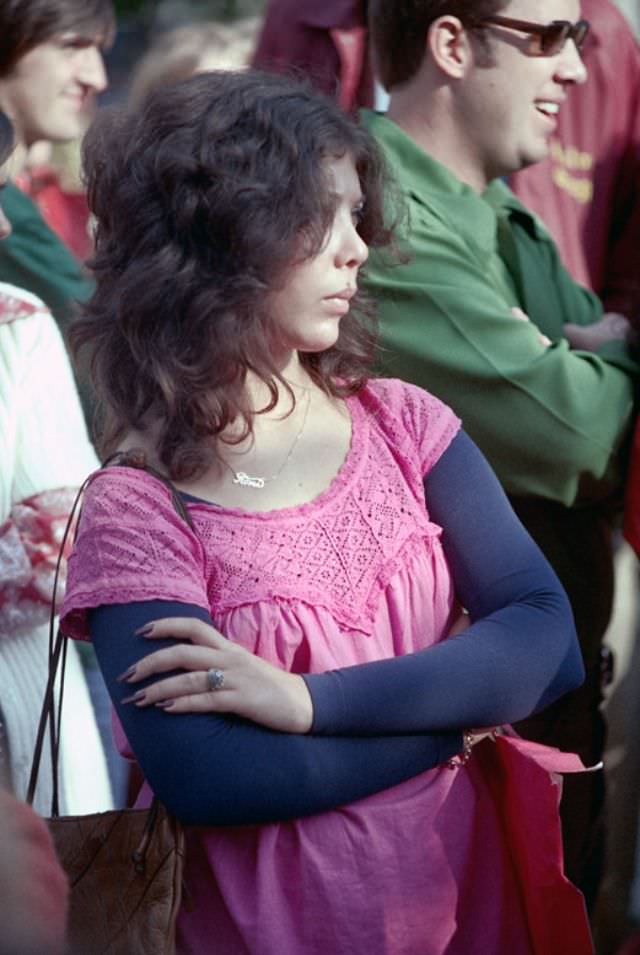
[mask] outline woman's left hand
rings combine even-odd
[[[281,670],[229,640],[211,626],[195,618],[166,618],[147,625],[138,633],[152,639],[171,638],[191,641],[150,653],[120,677],[120,681],[133,685],[154,675],[177,670],[186,671],[158,681],[122,700],[140,707],[159,706],[169,713],[233,713],[281,732],[306,733],[311,729],[313,714],[312,701],[305,682],[301,676]]]

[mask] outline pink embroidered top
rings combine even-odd
[[[326,492],[303,506],[257,514],[201,502],[188,503],[195,533],[175,514],[167,489],[145,473],[117,467],[98,474],[87,492],[78,545],[69,562],[69,581],[63,612],[65,629],[78,638],[88,638],[88,609],[107,604],[166,599],[209,610],[214,624],[224,635],[287,670],[314,673],[405,654],[435,644],[447,635],[455,606],[452,581],[441,543],[441,528],[429,519],[422,482],[457,433],[460,424],[448,407],[419,389],[396,381],[375,381],[347,402],[352,416],[352,443],[343,467]],[[179,923],[179,953],[202,953],[212,946],[226,955],[320,954],[465,955],[474,950],[487,955],[530,955],[533,951],[501,821],[489,787],[477,767],[471,764],[463,771],[435,768],[372,796],[314,816],[268,824],[188,828],[187,898]],[[464,906],[464,925],[459,924],[459,907]],[[213,737],[211,759],[217,760]]]

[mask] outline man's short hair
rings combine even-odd
[[[115,29],[115,18],[112,0],[0,0],[0,77],[10,73],[17,62],[32,49],[49,40],[54,36],[63,32],[79,30],[102,35],[106,44],[112,39]]]
[[[369,27],[377,73],[384,87],[389,90],[409,82],[418,72],[424,57],[427,32],[432,23],[443,15],[455,16],[466,24],[492,15],[507,6],[509,0],[369,0]]]

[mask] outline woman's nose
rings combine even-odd
[[[350,224],[349,228],[343,239],[339,252],[339,264],[355,268],[359,268],[366,262],[369,252],[368,247],[353,224]]]

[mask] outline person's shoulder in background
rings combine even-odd
[[[65,950],[65,930],[68,900],[68,886],[65,874],[56,856],[51,836],[45,822],[31,808],[0,787],[0,919],[0,955],[61,955]]]

